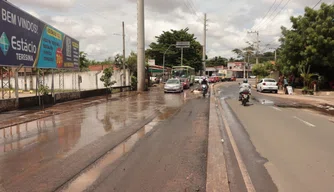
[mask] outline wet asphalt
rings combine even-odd
[[[334,191],[334,142],[333,138],[334,130],[334,124],[330,121],[330,117],[296,108],[279,107],[277,103],[287,104],[285,106],[293,106],[287,101],[274,99],[268,94],[260,94],[253,91],[252,94],[253,100],[245,108],[237,99],[237,95],[238,87],[236,83],[227,83],[217,89],[217,94],[227,119],[228,123],[252,182],[256,191],[270,192],[279,191],[289,192],[320,191]],[[223,137],[225,141],[224,145],[226,149],[225,154],[228,170],[228,175],[230,182],[230,188],[232,192],[247,191],[246,187],[232,148],[229,139],[226,134],[226,129],[223,125],[221,128]]]
[[[146,184],[147,189],[176,189],[173,191],[196,190],[204,191],[207,142],[208,99],[199,98],[188,90],[185,94],[164,94],[160,88],[153,88],[150,92],[105,102],[92,100],[87,103],[80,105],[80,101],[73,102],[49,110],[63,111],[62,113],[25,123],[17,121],[17,125],[5,128],[0,130],[0,191],[60,191],[65,190],[78,178],[93,166],[100,167],[100,171],[93,170],[89,178],[91,184],[74,191],[83,191],[80,189],[111,191],[108,183],[115,188],[125,191],[132,189],[137,192],[140,186]],[[117,178],[118,182],[109,183],[110,178]],[[126,181],[119,181],[122,177]],[[109,172],[104,170],[113,169]],[[88,180],[83,180],[85,184]]]
[[[177,112],[171,118],[158,122],[150,133],[145,136],[130,149],[128,153],[113,163],[106,166],[101,172],[99,178],[85,191],[115,191],[120,192],[131,191],[142,192],[169,191],[182,192],[187,191],[191,192],[200,191],[205,191],[206,179],[206,163],[207,147],[209,99],[198,98],[189,101]],[[89,177],[89,170],[86,177]]]

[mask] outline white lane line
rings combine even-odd
[[[272,108],[278,111],[282,111],[280,108],[272,106],[271,108]]]
[[[311,127],[316,127],[316,126],[306,121],[295,116],[293,117],[298,120]]]
[[[225,116],[225,113],[222,108],[221,104],[219,104],[219,107],[223,121],[225,127],[229,138],[238,163],[243,179],[248,192],[256,192],[255,188],[251,180],[250,176],[244,163],[241,157],[240,151],[239,151],[235,140],[232,134],[231,129],[228,124],[227,120]]]

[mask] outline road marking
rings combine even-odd
[[[272,108],[278,111],[282,111],[280,108],[272,106],[271,108]]]
[[[240,151],[239,151],[233,136],[231,130],[229,126],[226,118],[224,115],[225,112],[223,110],[221,105],[219,105],[219,109],[220,109],[224,125],[227,131],[228,136],[231,142],[232,147],[236,157],[244,182],[248,192],[254,192],[256,191],[254,186],[252,182],[246,167],[241,157]]]
[[[295,116],[293,117],[298,120],[311,127],[316,127],[316,126],[306,121]]]

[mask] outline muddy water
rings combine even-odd
[[[26,123],[6,128],[0,130],[0,185],[20,176],[23,173],[37,170],[44,165],[50,163],[56,159],[64,159],[107,134],[117,134],[120,130],[125,129],[130,125],[145,119],[160,111],[161,115],[157,116],[158,120],[164,120],[174,113],[185,102],[182,94],[165,94],[160,90],[134,96],[115,101],[110,101],[106,103],[100,103],[89,107],[73,108],[74,105],[62,106],[72,111],[65,113]],[[132,136],[122,145],[129,149],[140,137],[140,130],[135,136]],[[145,127],[141,132],[143,136],[148,132],[149,128]]]
[[[103,170],[125,154],[134,147],[137,142],[153,129],[153,127],[159,122],[157,121],[160,118],[156,118],[156,119],[142,128],[134,134],[117,146],[107,154],[94,165],[89,169],[74,180],[68,185],[66,189],[62,190],[62,191],[66,192],[79,191],[83,191],[93,184],[99,177]]]

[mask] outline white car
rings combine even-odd
[[[257,91],[263,92],[266,91],[273,92],[277,93],[278,91],[278,84],[275,79],[267,78],[263,78],[265,79],[261,79],[257,84]]]
[[[202,84],[201,83],[203,79],[203,76],[195,76],[194,81],[196,83]]]
[[[172,92],[183,92],[183,86],[184,88],[182,81],[181,83],[180,79],[169,79],[164,86],[164,91],[165,93]]]

